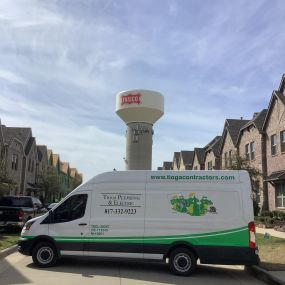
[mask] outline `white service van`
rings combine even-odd
[[[52,266],[62,256],[90,256],[124,258],[136,258],[148,260],[157,260],[167,262],[173,273],[181,275],[188,275],[195,271],[198,258],[201,263],[214,264],[231,264],[250,265],[257,264],[259,260],[255,240],[255,232],[250,179],[246,171],[114,171],[101,174],[96,176],[73,191],[45,215],[28,221],[22,231],[18,249],[23,254],[32,255],[34,263],[41,267]]]

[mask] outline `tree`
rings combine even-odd
[[[57,175],[53,173],[48,173],[50,174],[44,175],[42,174],[38,176],[37,181],[38,181],[37,185],[41,193],[42,198],[44,203],[46,203],[55,202],[55,201],[58,197],[60,190],[60,186]]]
[[[7,170],[5,161],[3,160],[4,159],[0,160],[0,196],[2,196],[7,193],[9,193],[11,190],[15,188],[16,184],[9,176]]]
[[[248,160],[244,157],[242,157],[237,154],[236,154],[229,158],[228,159],[227,165],[229,165],[228,169],[235,170],[246,170],[249,174],[251,182],[251,187],[253,196],[254,216],[258,215],[260,208],[258,204],[257,198],[260,194],[260,181],[263,176],[259,169],[251,165],[250,161]]]

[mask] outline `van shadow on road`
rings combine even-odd
[[[0,264],[0,283],[1,285],[20,284],[27,284],[32,282],[24,276],[19,270],[12,266],[11,265],[11,264],[4,259],[1,259]]]
[[[27,267],[32,268],[36,270],[40,270],[52,272],[57,272],[79,274],[86,278],[93,278],[96,276],[107,276],[116,277],[124,279],[139,280],[147,282],[153,282],[169,284],[187,285],[191,280],[191,284],[205,284],[205,282],[211,282],[211,284],[241,284],[240,280],[244,279],[247,274],[244,270],[231,268],[207,266],[208,265],[199,265],[196,273],[190,277],[186,277],[176,276],[170,273],[167,265],[159,263],[148,263],[137,261],[124,261],[90,258],[86,259],[76,258],[62,258],[55,267],[47,268],[38,268],[32,263],[28,264]],[[249,282],[248,284],[253,284]]]

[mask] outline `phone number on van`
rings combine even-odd
[[[117,215],[126,214],[136,214],[136,209],[105,209],[105,214],[119,214]]]

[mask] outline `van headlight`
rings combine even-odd
[[[35,221],[29,221],[27,222],[26,222],[23,228],[23,231],[28,231],[31,227]]]

